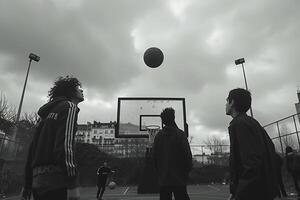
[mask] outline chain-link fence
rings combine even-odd
[[[22,182],[24,174],[23,175],[24,171],[25,159],[27,155],[29,144],[22,142],[17,142],[4,137],[0,138],[0,197],[9,194],[18,192],[22,186]]]
[[[194,161],[202,165],[210,165],[227,166],[229,165],[228,161],[230,149],[230,145],[204,145],[196,144],[192,144],[190,145],[193,156]]]
[[[288,146],[292,147],[294,149],[299,150],[300,140],[299,141],[299,136],[300,122],[299,124],[300,118],[300,113],[299,113],[284,118],[271,123],[264,126],[265,129],[274,143],[275,147],[277,151],[278,152],[282,153],[282,156],[285,152],[285,148]]]

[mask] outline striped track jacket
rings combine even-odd
[[[55,188],[62,187],[73,188],[78,186],[78,174],[75,153],[74,139],[77,128],[77,120],[79,109],[74,103],[65,98],[56,98],[43,106],[39,109],[38,113],[41,118],[41,122],[38,126],[31,145],[27,159],[25,179],[25,185],[28,187],[41,188]]]

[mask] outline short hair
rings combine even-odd
[[[286,149],[286,154],[293,152],[293,148],[291,146],[287,146]]]
[[[81,84],[77,78],[70,76],[64,76],[66,77],[61,76],[60,75],[54,83],[53,87],[49,90],[48,95],[50,101],[57,97],[65,97],[69,99],[70,99],[73,97],[77,87],[82,85]]]
[[[230,91],[228,97],[228,101],[230,104],[233,99],[234,101],[234,108],[235,108],[237,112],[244,113],[245,113],[250,109],[252,100],[251,95],[251,94],[249,91],[242,88],[237,88]]]
[[[163,124],[169,125],[173,123],[175,120],[175,110],[171,107],[167,107],[169,108],[166,108],[162,111],[160,115],[162,120]]]

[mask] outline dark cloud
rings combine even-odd
[[[245,67],[249,86],[253,95],[253,107],[256,117],[264,124],[294,113],[294,104],[297,100],[296,91],[299,80],[299,41],[300,29],[298,21],[300,15],[298,11],[299,1],[295,0],[289,1],[272,0],[254,1],[198,1],[194,0],[146,1],[135,0],[127,1],[76,1],[72,2],[52,0],[44,2],[3,0],[0,4],[0,79],[1,89],[13,104],[18,105],[28,63],[28,53],[33,52],[41,56],[41,62],[32,64],[24,104],[23,111],[32,111],[45,102],[48,89],[57,76],[71,74],[79,78],[83,84],[87,101],[81,104],[81,122],[97,120],[104,121],[115,120],[117,96],[164,96],[185,97],[187,102],[188,119],[190,123],[191,134],[201,138],[208,134],[225,134],[230,117],[225,116],[225,99],[230,89],[244,86],[241,66],[235,66],[234,60],[241,57],[246,59]],[[165,57],[164,63],[158,69],[151,69],[145,66],[142,59],[144,51],[151,46],[157,46],[163,50]]]

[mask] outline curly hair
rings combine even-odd
[[[251,95],[251,94],[249,91],[242,88],[238,88],[234,89],[229,92],[228,99],[228,100],[230,104],[233,99],[234,101],[234,107],[237,111],[241,113],[245,113],[250,109],[252,100]]]
[[[76,78],[71,76],[64,76],[66,77],[61,76],[60,75],[54,83],[53,87],[49,90],[48,95],[50,101],[57,97],[65,97],[70,99],[73,97],[76,90],[77,86],[81,86],[81,82]]]

